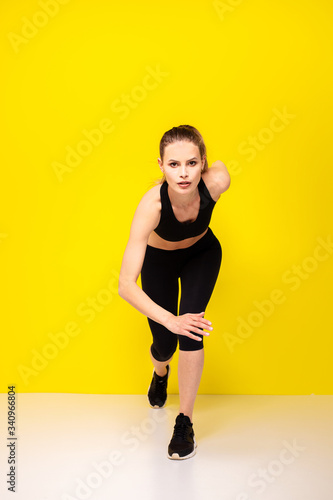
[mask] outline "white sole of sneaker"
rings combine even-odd
[[[167,456],[168,458],[174,460],[184,460],[193,457],[196,453],[197,444],[194,436],[194,448],[193,452],[183,457],[180,457],[178,453],[174,453],[170,456],[168,453]]]
[[[153,409],[161,409],[165,407],[167,401],[167,397],[166,400],[163,406],[160,406],[156,405],[152,406],[150,403],[149,398],[148,398],[149,406]],[[168,380],[170,375],[171,369],[170,365],[169,364],[168,378]],[[149,389],[150,391],[151,383],[148,389],[147,396],[148,397]],[[153,370],[152,377],[154,373],[154,368]]]

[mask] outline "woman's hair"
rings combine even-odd
[[[198,146],[201,158],[205,155],[205,159],[203,168],[202,172],[208,171],[208,165],[206,151],[206,147],[202,136],[198,130],[194,127],[189,125],[180,125],[165,132],[160,142],[159,151],[160,149],[160,157],[163,162],[165,147],[174,142],[179,141],[185,141],[192,142]],[[159,182],[161,184],[166,180],[164,173]]]

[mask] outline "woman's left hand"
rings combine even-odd
[[[169,316],[164,326],[173,333],[180,335],[184,335],[195,340],[201,341],[201,338],[193,334],[196,333],[206,336],[210,336],[208,332],[203,331],[203,329],[212,330],[211,322],[204,318],[203,319],[204,312],[199,313],[186,313],[182,315],[177,316],[173,315]]]

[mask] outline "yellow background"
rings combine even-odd
[[[16,384],[17,392],[52,392],[145,394],[153,371],[148,351],[152,339],[146,318],[117,295],[117,280],[134,210],[143,195],[160,175],[157,162],[159,141],[166,130],[183,123],[198,127],[206,142],[209,165],[219,158],[230,168],[231,185],[214,209],[211,228],[221,242],[223,253],[221,272],[205,316],[213,322],[214,331],[205,342],[206,361],[199,394],[327,394],[332,392],[332,307],[333,249],[317,252],[318,242],[333,239],[331,194],[332,186],[332,2],[326,1],[251,0],[237,1],[127,1],[119,2],[64,0],[1,2],[1,45],[2,75],[0,256],[1,260],[1,392],[6,392],[8,384]],[[107,126],[97,145],[84,145],[84,132]],[[282,298],[265,317],[258,314],[258,304],[278,296]],[[75,167],[65,163],[69,149],[84,151]],[[245,338],[239,335],[239,323],[249,321],[259,322]],[[178,392],[176,355],[169,385],[169,393]],[[303,274],[296,283],[294,266],[300,266]],[[250,153],[249,142],[255,138],[259,143]],[[282,121],[273,119],[278,113],[290,116]],[[59,176],[59,163],[67,167]]]

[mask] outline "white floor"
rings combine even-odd
[[[183,461],[174,461],[167,458],[166,453],[178,408],[178,395],[170,395],[165,409],[154,410],[149,407],[145,396],[54,394],[17,394],[16,493],[7,491],[6,475],[9,471],[6,425],[7,407],[6,394],[0,394],[1,433],[0,438],[0,499],[31,500],[72,500],[76,499],[107,500],[111,499],[178,500],[333,500],[333,396],[198,396],[193,421],[198,446],[196,456]]]

